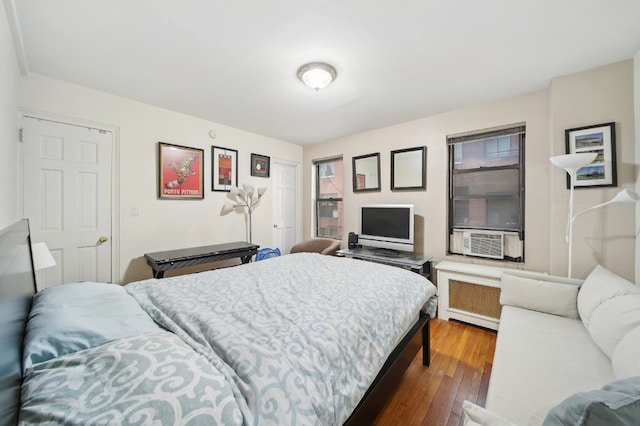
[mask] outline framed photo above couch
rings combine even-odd
[[[566,150],[567,154],[578,153],[597,153],[596,158],[590,165],[580,168],[577,172],[574,184],[574,188],[581,188],[599,186],[617,186],[616,154],[615,149],[615,122],[601,124],[569,129],[565,130],[566,146]],[[567,174],[567,188],[570,188],[569,176]]]

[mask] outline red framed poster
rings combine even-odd
[[[159,198],[164,199],[204,199],[204,178],[203,174],[204,150],[160,142],[158,144]]]

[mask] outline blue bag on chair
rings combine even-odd
[[[279,248],[271,249],[273,248],[263,248],[258,250],[256,257],[256,261],[258,261],[274,257],[277,257],[281,255]]]

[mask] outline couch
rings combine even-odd
[[[503,306],[500,321],[494,358],[485,407],[480,407],[468,401],[464,401],[465,425],[615,425],[640,424],[640,288],[598,265],[584,281],[548,276],[506,272],[502,277],[500,302]]]

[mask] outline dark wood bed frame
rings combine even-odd
[[[36,291],[36,284],[32,256],[28,220],[24,219],[0,231],[0,425],[16,425],[18,420],[22,379],[22,350],[27,319],[30,311],[32,298]],[[396,389],[402,376],[422,346],[423,350],[423,365],[428,366],[430,362],[430,346],[429,317],[422,312],[418,320],[391,354],[363,398],[345,424],[350,425],[368,425],[372,424],[382,407]]]

